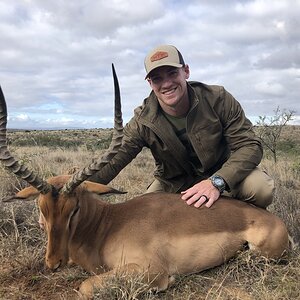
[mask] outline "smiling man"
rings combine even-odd
[[[169,45],[161,45],[152,50],[145,58],[146,79],[153,90],[140,107],[136,108],[133,117],[125,127],[122,147],[109,164],[96,174],[91,180],[107,184],[129,163],[133,160],[143,147],[149,147],[155,160],[156,166],[153,183],[148,187],[147,192],[163,191],[181,193],[183,201],[197,208],[203,205],[210,207],[224,194],[256,205],[265,208],[272,202],[274,186],[273,180],[258,167],[262,157],[262,145],[254,133],[251,122],[247,119],[241,106],[235,98],[221,86],[209,85],[199,82],[189,82],[190,68],[184,61],[183,57],[176,47]]]

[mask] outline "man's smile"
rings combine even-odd
[[[170,95],[174,93],[175,92],[177,88],[172,88],[174,89],[170,89],[166,91],[162,92],[162,94],[166,95]]]

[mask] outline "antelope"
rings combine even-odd
[[[265,210],[235,199],[221,197],[210,209],[204,206],[199,209],[186,205],[179,194],[167,193],[148,193],[118,204],[110,204],[103,200],[99,199],[99,195],[122,192],[108,186],[87,180],[98,171],[116,154],[122,143],[123,131],[119,84],[113,67],[113,74],[115,90],[115,119],[113,139],[108,151],[103,157],[71,176],[61,175],[44,180],[35,172],[17,161],[8,150],[6,138],[7,110],[4,96],[0,87],[0,159],[7,169],[26,181],[31,185],[2,201],[25,200],[38,198],[38,205],[44,220],[47,237],[47,246],[45,260],[47,267],[55,271],[66,265],[69,260],[90,272],[91,276],[82,282],[78,290],[82,298],[91,300],[95,289],[102,287],[108,279],[123,271],[128,275],[142,274],[149,287],[161,291],[167,289],[174,281],[175,275],[196,273],[222,264],[247,247],[255,253],[271,259],[279,259],[288,248],[288,233],[285,225],[280,218]]]

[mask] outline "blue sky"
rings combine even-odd
[[[146,1],[134,0],[75,0],[71,1],[45,0],[0,0],[0,82],[8,104],[9,118],[8,127],[13,128],[90,128],[112,127],[113,105],[113,85],[111,71],[111,63],[115,64],[121,88],[124,120],[126,123],[133,114],[133,109],[141,103],[151,90],[144,78],[145,73],[143,63],[144,57],[150,49],[160,44],[173,44],[181,51],[191,71],[190,79],[210,84],[223,85],[243,106],[247,116],[254,122],[257,116],[271,115],[278,106],[283,109],[296,111],[294,124],[300,124],[300,0],[217,1],[213,0],[194,1],[150,0]]]

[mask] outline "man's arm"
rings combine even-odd
[[[117,154],[113,157],[111,161],[104,166],[101,170],[89,178],[89,181],[96,182],[104,184],[107,184],[117,176],[121,170],[127,166],[137,155],[141,151],[144,146],[144,142],[140,134],[139,135],[138,125],[134,118],[132,118],[129,123],[125,126],[124,131],[124,136],[121,147],[118,150]]]
[[[223,88],[220,91],[220,98],[223,105],[221,105],[218,112],[222,122],[224,130],[223,133],[231,152],[231,154],[229,158],[215,174],[222,177],[226,184],[228,189],[232,189],[250,174],[253,169],[260,163],[263,153],[263,149],[260,141],[255,135],[251,122],[247,119],[241,106],[235,98]],[[195,207],[199,207],[205,203],[206,207],[211,207],[212,204],[219,199],[221,193],[212,183],[211,179],[207,179],[200,182],[185,191],[182,192],[182,199],[189,205],[194,204]]]

